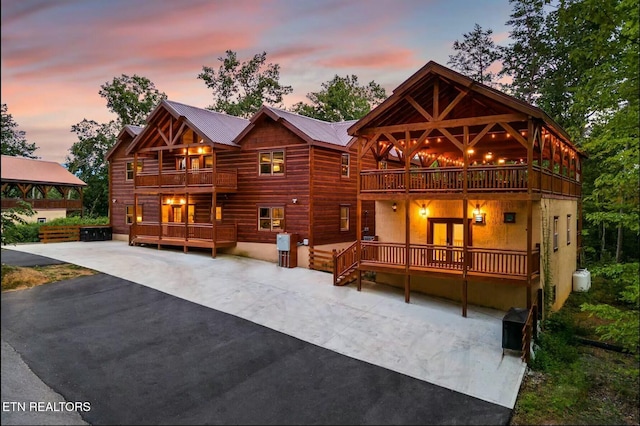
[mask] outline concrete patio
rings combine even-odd
[[[333,287],[331,274],[301,268],[285,269],[271,263],[241,257],[220,255],[213,260],[208,254],[130,246],[121,241],[77,242],[50,244],[24,244],[5,248],[49,257],[89,268],[132,281],[207,307],[234,315],[336,352],[511,409],[514,405],[526,366],[516,354],[508,353],[503,356],[501,345],[502,319],[505,312],[471,306],[467,318],[462,318],[460,305],[413,293],[410,304],[406,304],[400,291],[385,286],[371,285],[358,292],[353,286]]]

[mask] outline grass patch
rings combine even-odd
[[[70,279],[82,276],[96,275],[97,271],[71,264],[63,264],[38,267],[21,267],[2,264],[2,284],[1,282],[2,291],[21,290],[44,284]]]
[[[582,303],[608,303],[622,305],[616,296],[620,290],[620,283],[596,276],[588,293],[572,293],[561,311],[551,314],[543,323],[534,358],[530,364],[522,384],[510,424],[514,425],[537,424],[541,425],[568,424],[637,425],[640,419],[639,410],[639,353],[622,353],[580,344],[575,337],[579,336],[599,341],[595,328],[605,321],[580,311]]]

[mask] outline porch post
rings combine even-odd
[[[162,239],[163,230],[162,225],[162,203],[163,193],[159,193],[158,196],[158,250],[160,247],[160,243]]]
[[[188,245],[187,247],[188,239],[188,234],[189,230],[188,223],[189,199],[189,192],[185,192],[184,218],[184,229],[185,233],[184,238],[183,249],[184,253],[188,253]]]
[[[531,292],[532,286],[533,256],[532,252],[533,246],[533,217],[532,185],[533,175],[533,148],[534,144],[533,133],[533,122],[531,118],[528,119],[528,136],[527,159],[528,191],[527,204],[527,288],[526,301],[527,305],[527,309],[531,309],[532,305],[532,297]]]
[[[463,212],[462,216],[463,220],[463,267],[462,298],[462,316],[467,318],[468,290],[468,282],[467,278],[469,259],[468,246],[469,224],[467,219],[468,211],[468,148],[470,135],[469,134],[469,126],[464,126],[463,131],[463,201],[462,206]]]
[[[217,240],[217,221],[216,217],[217,201],[217,188],[216,184],[217,178],[217,157],[215,147],[212,147],[212,184],[213,188],[212,197],[212,238],[213,244],[212,253],[212,257],[215,258],[217,254],[216,242]],[[237,173],[236,175],[236,187],[237,185]],[[236,239],[237,241],[237,234]]]
[[[357,189],[356,212],[357,218],[356,241],[356,259],[357,265],[357,290],[361,292],[362,280],[360,265],[361,263],[361,242],[362,234],[361,221],[362,203],[360,190],[361,188],[361,156],[363,156],[362,147],[366,140],[365,138],[359,137],[356,142],[357,144],[356,181]]]
[[[405,134],[404,156],[405,160],[405,192],[404,196],[405,216],[405,281],[405,302],[410,303],[410,244],[411,240],[410,213],[410,208],[409,189],[411,181],[410,180],[410,168],[412,153],[410,131],[406,129]]]

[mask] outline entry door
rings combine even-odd
[[[462,219],[450,218],[434,218],[429,220],[428,239],[427,243],[447,248],[436,248],[432,250],[431,259],[432,262],[459,266],[463,260],[463,255],[461,250],[452,250],[453,247],[462,247],[464,240],[464,227]],[[469,245],[471,245],[471,234],[469,231]]]

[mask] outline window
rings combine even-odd
[[[220,206],[216,206],[215,213],[215,220],[220,221],[222,220],[222,207]]]
[[[571,241],[571,215],[567,215],[567,221],[566,226],[567,224],[567,231],[566,229],[567,235],[566,233],[567,241],[567,245],[570,245]]]
[[[46,223],[46,218],[40,217],[42,218],[37,218],[37,223]]]
[[[284,231],[284,207],[259,207],[259,230],[264,231]]]
[[[133,166],[134,162],[127,162],[126,165],[126,180],[130,181],[134,179],[134,168]],[[142,170],[142,162],[138,161],[137,166],[136,174],[139,174]]]
[[[284,174],[285,169],[284,164],[284,151],[274,151],[270,152],[263,152],[259,153],[259,175],[280,175]]]
[[[127,205],[126,208],[126,224],[130,224],[134,223],[134,206],[132,205]],[[137,209],[137,218],[136,222],[142,222],[142,206],[138,204]]]
[[[378,162],[378,169],[382,170],[386,170],[388,167],[387,162],[383,160],[382,160]]]
[[[350,175],[350,155],[347,153],[343,153],[341,157],[341,176],[344,177],[349,177]]]
[[[176,160],[176,170],[184,170],[186,167],[186,157],[177,157]]]
[[[349,231],[350,224],[349,221],[349,217],[350,207],[348,206],[340,206],[340,231]]]
[[[207,168],[213,168],[213,156],[211,155],[207,155],[205,156],[204,157],[204,167]]]
[[[558,251],[558,222],[559,218],[558,216],[554,216],[553,229],[553,247],[554,251]]]

